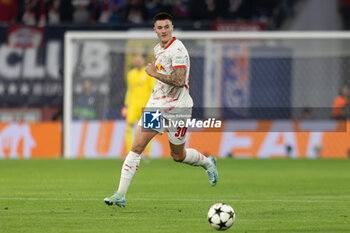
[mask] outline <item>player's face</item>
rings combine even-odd
[[[154,29],[159,39],[159,40],[163,45],[170,41],[172,39],[172,35],[173,27],[172,22],[169,20],[159,20],[155,22]]]
[[[143,67],[145,64],[145,60],[142,55],[135,55],[133,59],[133,63],[135,67],[139,69]]]
[[[84,90],[86,93],[90,93],[91,89],[91,82],[89,80],[85,80],[83,84],[84,86]]]

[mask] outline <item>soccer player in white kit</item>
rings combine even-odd
[[[162,12],[154,15],[154,30],[158,36],[159,42],[154,48],[155,62],[147,65],[146,70],[147,74],[157,79],[157,82],[154,88],[151,96],[147,104],[146,108],[161,108],[169,115],[174,114],[186,114],[191,113],[193,102],[189,94],[189,85],[188,87],[190,68],[190,59],[187,50],[181,41],[172,36],[173,27],[172,22],[172,15]],[[126,204],[125,196],[132,179],[138,168],[143,150],[155,135],[163,133],[164,128],[156,129],[143,129],[141,119],[136,130],[132,147],[123,164],[118,190],[110,197],[105,198],[104,201],[107,205],[118,205],[120,208]],[[218,173],[216,167],[216,160],[213,156],[207,157],[196,150],[191,148],[185,148],[185,144],[187,133],[187,127],[179,127],[171,128],[167,129],[172,158],[174,161],[196,166],[200,166],[204,168],[209,178],[209,182],[212,186],[216,185],[218,178]]]

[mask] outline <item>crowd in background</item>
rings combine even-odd
[[[141,24],[147,22],[151,22],[154,14],[161,11],[165,11],[171,13],[175,20],[188,20],[192,21],[211,20],[242,20],[268,23],[272,21],[275,28],[279,28],[279,22],[282,22],[284,18],[292,14],[293,5],[300,0],[0,0],[0,24],[21,23],[27,25],[33,25],[40,26],[60,24],[105,24],[122,23]]]

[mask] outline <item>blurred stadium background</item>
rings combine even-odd
[[[216,112],[218,118],[225,120],[226,132],[192,132],[187,144],[205,153],[221,157],[268,158],[274,157],[313,158],[347,158],[350,154],[350,134],[347,130],[347,102],[350,77],[350,49],[349,34],[345,33],[350,27],[350,1],[342,0],[331,1],[327,0],[179,0],[172,1],[164,0],[63,0],[59,1],[33,0],[2,0],[0,7],[0,158],[60,158],[63,154],[63,97],[67,94],[64,85],[64,59],[65,33],[69,31],[110,32],[136,31],[140,34],[153,28],[152,16],[157,12],[166,11],[174,15],[175,34],[203,32],[214,33],[228,32],[235,36],[236,32],[279,33],[299,31],[307,32],[316,31],[320,37],[311,39],[239,39],[211,40],[209,49],[205,38],[183,40],[191,56],[190,91],[196,107],[206,115],[209,108]],[[74,158],[112,158],[123,157],[126,153],[124,143],[125,123],[119,112],[123,106],[126,89],[125,75],[131,66],[131,55],[139,51],[147,55],[147,60],[152,61],[153,47],[156,41],[155,35],[154,39],[88,40],[83,38],[73,41],[71,107],[70,150],[67,156]],[[152,149],[152,157],[169,157],[167,136],[158,136]],[[92,98],[92,105],[86,106],[95,113],[89,117],[79,115],[79,96]],[[346,101],[344,106],[333,106],[341,91]],[[323,39],[330,32],[343,33],[343,37]],[[85,82],[90,82],[91,90],[87,95],[84,91]],[[333,111],[341,112],[333,115]]]

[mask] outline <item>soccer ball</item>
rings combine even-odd
[[[217,203],[210,207],[207,216],[209,223],[214,229],[221,230],[225,230],[231,227],[235,220],[235,213],[233,209],[230,205],[222,203]]]

